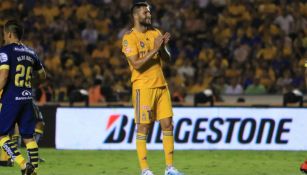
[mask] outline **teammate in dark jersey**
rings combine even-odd
[[[40,79],[45,79],[46,74],[42,65],[34,51],[21,43],[21,39],[23,34],[23,28],[17,21],[11,20],[4,25],[4,34],[5,46],[0,49],[0,89],[1,93],[0,104],[0,145],[15,162],[20,166],[23,175],[34,175],[38,166],[38,146],[33,136],[36,120],[34,116],[34,111],[32,103],[32,84],[31,84],[33,73],[37,72]],[[19,150],[14,145],[8,134],[15,128],[15,123],[18,124],[20,133],[26,146],[29,158],[29,162],[21,155]]]

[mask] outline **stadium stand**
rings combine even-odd
[[[164,69],[172,94],[173,101],[180,104],[188,102],[190,97],[210,88],[213,92],[215,101],[220,102],[225,101],[224,95],[274,95],[284,95],[296,89],[305,94],[306,90],[304,83],[304,63],[307,58],[307,0],[175,0],[169,1],[155,0],[152,8],[155,12],[154,25],[172,34],[171,49],[173,60],[172,64],[165,65]],[[94,104],[110,102],[129,102],[130,96],[130,73],[126,60],[121,52],[121,39],[124,33],[129,31],[130,23],[129,6],[131,0],[45,0],[41,1],[29,0],[1,0],[0,5],[0,24],[4,24],[4,20],[14,16],[22,20],[27,30],[24,42],[35,49],[44,63],[49,74],[47,83],[38,85],[36,92],[38,100],[41,104],[47,103],[68,102],[71,94],[79,90],[92,90],[89,94],[90,103]],[[97,92],[97,79],[100,83],[101,93]],[[90,97],[98,94],[99,98]]]

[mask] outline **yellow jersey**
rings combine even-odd
[[[162,69],[162,60],[159,54],[155,54],[154,59],[150,59],[142,68],[138,70],[134,69],[130,62],[128,61],[130,69],[132,73],[131,77],[131,81],[133,89],[152,88],[167,86]],[[136,56],[140,59],[148,52],[154,48],[154,39],[161,35],[160,31],[156,29],[152,29],[148,30],[144,33],[136,31],[135,29],[131,29],[130,31],[123,36],[122,45],[122,51],[127,58],[129,57]]]

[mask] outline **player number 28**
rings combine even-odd
[[[30,66],[26,68],[24,65],[18,64],[20,65],[17,65],[16,69],[15,82],[15,86],[20,87],[24,87],[31,88],[31,79],[32,71],[32,67],[30,67]]]

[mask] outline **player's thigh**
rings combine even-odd
[[[20,116],[18,120],[18,123],[20,134],[23,138],[32,138],[34,133],[35,128],[36,120],[32,104],[30,103],[25,103],[21,111]]]
[[[133,92],[133,103],[135,114],[135,122],[138,124],[149,124],[156,119],[155,118],[153,111],[154,111],[155,97],[155,93],[154,89],[134,89]]]
[[[18,114],[20,110],[20,106],[19,105],[9,104],[2,104],[2,107],[0,113],[0,135],[6,135],[10,134],[14,131],[15,123],[16,120],[18,116]]]
[[[163,119],[172,117],[173,115],[172,104],[170,95],[169,91],[167,87],[163,87],[165,88],[160,88],[160,93],[156,108],[156,112],[157,120],[159,120],[159,121]]]

